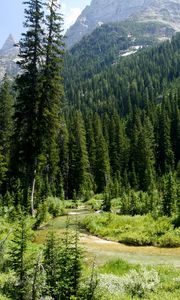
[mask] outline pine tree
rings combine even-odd
[[[93,125],[93,120],[92,116],[88,116],[86,120],[85,119],[86,133],[87,147],[89,160],[90,166],[90,172],[94,179],[95,173],[96,155],[96,147],[94,134]]]
[[[60,252],[60,261],[59,259],[61,273],[60,271],[59,286],[59,299],[62,300],[69,300],[74,299],[72,298],[78,299],[78,295],[80,287],[80,284],[82,272],[82,266],[81,262],[82,258],[81,251],[78,244],[78,238],[77,229],[75,233],[71,234],[69,231],[68,226],[63,240],[61,245]]]
[[[176,206],[177,196],[177,188],[175,180],[175,178],[172,173],[173,172],[171,172],[164,176],[163,199],[162,203],[163,207],[163,214],[168,216],[172,216],[174,212],[175,213],[176,213],[177,205]]]
[[[96,165],[95,176],[95,180],[97,187],[97,192],[103,192],[110,179],[110,169],[109,156],[107,144],[104,138],[102,130],[102,125],[99,117],[96,114],[94,121],[94,133],[96,144]]]
[[[163,106],[159,116],[158,132],[158,136],[157,163],[161,172],[163,173],[167,173],[174,169],[174,154],[172,150],[171,135],[171,121],[167,112]]]
[[[22,71],[20,75],[18,76],[16,81],[17,97],[15,108],[15,129],[12,153],[11,166],[13,178],[20,178],[24,196],[23,205],[27,207],[31,206],[31,213],[34,214],[34,202],[35,180],[37,169],[37,161],[39,145],[38,126],[38,109],[41,93],[41,81],[40,71],[41,71],[44,54],[42,44],[44,36],[42,28],[43,18],[43,0],[30,0],[23,3],[26,5],[25,12],[25,20],[24,27],[28,29],[25,34],[24,32],[20,41],[20,53],[19,55],[20,59],[19,64]]]
[[[3,184],[5,181],[8,169],[7,168],[6,160],[5,160],[3,148],[1,146],[0,148],[0,194],[2,194],[2,190]]]
[[[132,166],[131,179],[133,187],[146,191],[153,187],[154,180],[154,167],[155,163],[154,150],[154,139],[153,128],[151,123],[149,119],[145,116],[144,116],[143,124],[139,115],[137,115],[136,123],[134,125],[134,130],[131,141],[132,141],[131,149],[132,153]]]
[[[74,113],[73,119],[73,123],[71,124],[70,143],[70,158],[69,181],[69,187],[71,194],[74,189],[76,191],[77,195],[82,196],[86,196],[88,192],[90,192],[92,188],[92,180],[90,172],[90,168],[87,149],[86,141],[86,137],[84,123],[82,116],[82,114],[78,111]],[[72,196],[72,194],[69,195]]]
[[[28,296],[30,291],[30,281],[28,277],[28,271],[30,270],[31,266],[30,260],[27,259],[28,244],[31,236],[31,231],[25,216],[21,216],[21,218],[15,231],[10,250],[10,265],[12,269],[14,271],[17,278],[17,283],[15,287],[15,299],[20,300],[28,300]]]
[[[46,273],[46,278],[47,290],[48,294],[56,300],[69,300],[78,295],[81,275],[81,252],[78,245],[78,241],[77,232],[74,234],[70,234],[67,226],[67,229],[63,239],[60,243],[56,237],[54,232],[50,233],[47,240],[44,253],[44,266]]]
[[[59,242],[58,240],[55,236],[55,232],[51,231],[53,232],[50,232],[47,238],[44,251],[44,267],[46,274],[46,284],[47,294],[51,296],[56,300],[59,300],[58,296],[59,290],[58,292],[59,280],[60,273],[59,258]]]
[[[59,163],[58,168],[60,173],[60,177],[62,178],[64,194],[66,200],[68,197],[68,186],[69,168],[69,134],[68,130],[67,125],[64,119],[62,117],[61,122],[60,130],[58,139],[59,157]],[[57,191],[57,196],[58,194],[58,189]]]
[[[31,300],[37,300],[41,297],[45,290],[45,273],[42,262],[42,253],[38,253],[40,254],[38,255],[33,268],[32,277],[32,292]]]
[[[39,108],[38,117],[38,129],[39,127],[38,135],[40,146],[40,153],[41,165],[38,172],[41,172],[42,180],[46,180],[52,194],[56,194],[56,182],[58,171],[59,156],[58,141],[60,126],[60,117],[63,94],[63,90],[61,74],[63,53],[62,30],[62,17],[60,13],[60,7],[57,0],[50,0],[47,5],[48,14],[46,17],[46,25],[47,35],[45,41],[45,62],[42,73],[43,78],[42,91]]]
[[[12,135],[13,127],[13,122],[12,118],[13,114],[13,99],[10,88],[10,84],[7,77],[5,76],[2,84],[0,90],[0,194],[6,192],[7,186],[5,179],[7,175],[7,172],[9,167],[10,153],[10,149],[11,143],[10,139]],[[2,185],[4,182],[4,188]]]

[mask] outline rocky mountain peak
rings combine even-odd
[[[4,44],[0,50],[0,83],[3,78],[4,78],[5,74],[6,74],[11,77],[13,77],[17,75],[19,69],[16,63],[18,59],[19,48],[15,46],[15,40],[11,34],[10,34],[6,40]]]
[[[15,43],[16,43],[14,38],[13,37],[11,33],[6,40],[4,44],[0,50],[0,56],[16,56],[18,53],[18,49],[15,45]]]
[[[70,27],[66,34],[67,38],[66,41],[67,47],[70,48],[76,43],[81,40],[83,36],[91,33],[96,27],[100,26],[105,23],[120,22],[129,19],[137,21],[153,21],[151,20],[159,21],[171,26],[176,30],[180,29],[180,0],[92,0],[90,5],[86,7],[76,21],[75,24]]]

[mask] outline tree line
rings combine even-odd
[[[80,198],[87,200],[95,193],[103,193],[106,204],[108,199],[121,196],[128,193],[141,191],[150,195],[154,191],[158,191],[158,201],[161,205],[161,213],[170,215],[179,210],[178,197],[179,193],[180,129],[180,106],[179,71],[180,57],[179,53],[180,43],[180,37],[178,33],[172,40],[145,50],[131,57],[120,60],[118,64],[111,66],[87,80],[81,73],[81,81],[75,81],[73,75],[66,69],[69,78],[64,78],[65,94],[62,79],[64,47],[62,33],[62,17],[58,10],[57,1],[51,0],[46,8],[47,16],[44,16],[44,9],[42,1],[38,0],[27,1],[25,28],[28,30],[22,36],[20,43],[20,65],[21,71],[13,85],[5,78],[0,90],[1,107],[0,120],[0,192],[3,205],[20,205],[33,214],[35,209],[50,195],[56,196],[62,199],[75,199]],[[166,197],[168,181],[173,183],[174,188],[172,197]]]

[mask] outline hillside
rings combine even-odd
[[[117,50],[110,52],[111,48],[109,48],[109,52],[114,54],[109,61],[109,66],[105,60],[106,56],[92,55],[92,58],[88,56],[88,58],[79,51],[80,60],[75,50],[78,45],[74,48],[72,50],[70,58],[70,65],[66,71],[65,82],[67,97],[70,103],[81,108],[85,108],[89,107],[96,111],[100,110],[101,112],[103,106],[105,110],[113,109],[113,106],[117,108],[120,114],[126,114],[128,111],[128,105],[144,107],[144,95],[150,94],[150,99],[154,101],[167,87],[174,79],[179,77],[180,58],[179,51],[179,34],[174,38],[173,38],[171,43],[168,41],[159,45],[145,49],[126,57],[118,56],[118,60],[115,54]],[[116,57],[116,63],[113,63],[115,57]],[[78,49],[87,50],[82,47]],[[103,58],[100,63],[101,56]],[[72,65],[71,62],[75,59]]]
[[[24,32],[21,37],[18,49],[14,45],[14,38],[10,35],[0,51],[1,80],[0,85],[0,283],[0,300],[158,300],[167,299],[179,300],[180,290],[179,270],[180,246],[180,36],[164,18],[175,17],[175,7],[179,10],[178,1],[138,0],[92,0],[94,6],[107,4],[105,12],[128,15],[138,13],[141,5],[145,10],[140,12],[143,20],[148,7],[154,9],[153,21],[133,21],[129,19],[115,23],[102,24],[68,51],[64,51],[64,38],[62,34],[62,19],[57,0],[30,0],[24,2]],[[155,2],[158,17],[156,21],[155,8]],[[157,21],[162,14],[163,20]],[[172,7],[172,15],[168,13]],[[18,58],[19,70],[16,64]],[[168,11],[161,10],[168,7]]]
[[[90,78],[104,69],[118,62],[123,57],[130,55],[162,41],[163,40],[169,39],[174,35],[174,30],[170,27],[158,22],[143,22],[141,23],[137,22],[123,21],[125,22],[105,24],[95,30],[88,36],[83,38],[82,41],[77,44],[70,50],[66,52],[65,61],[65,70],[64,74],[66,81],[73,80],[77,81],[82,79],[86,79]]]
[[[67,47],[70,48],[79,41],[86,35],[90,34],[94,29],[104,24],[114,22],[118,22],[126,20],[133,20],[134,22],[149,21],[153,21],[160,22],[166,26],[170,26],[176,31],[180,30],[180,0],[173,0],[130,0],[129,1],[123,0],[92,0],[90,5],[85,8],[74,24],[68,30],[66,34],[67,36]]]

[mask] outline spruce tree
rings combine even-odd
[[[40,146],[40,157],[41,163],[38,171],[43,180],[46,180],[52,194],[56,194],[56,182],[58,170],[59,156],[58,139],[60,128],[60,117],[63,94],[63,90],[61,74],[63,55],[62,28],[62,17],[60,13],[60,7],[57,0],[50,0],[47,5],[46,27],[47,33],[45,40],[45,63],[42,72],[42,90],[38,114],[38,135]]]
[[[17,97],[15,107],[15,129],[12,153],[11,166],[12,174],[15,179],[20,178],[24,197],[23,205],[27,207],[31,207],[31,213],[34,214],[34,201],[35,181],[37,169],[37,160],[39,147],[38,124],[39,123],[38,116],[38,110],[41,93],[41,74],[40,76],[44,54],[42,45],[44,36],[42,28],[43,20],[43,0],[30,0],[23,3],[26,5],[25,12],[25,18],[24,27],[28,30],[21,36],[20,45],[19,64],[22,72],[21,72],[16,81]]]
[[[47,294],[52,297],[56,300],[66,300],[75,299],[78,294],[80,285],[81,271],[82,268],[81,263],[81,252],[79,248],[78,242],[77,231],[75,234],[71,234],[67,225],[67,229],[63,238],[61,242],[55,237],[55,233],[51,232],[48,237],[45,247],[44,254],[44,265],[46,276]]]
[[[59,163],[58,167],[59,171],[59,175],[62,180],[63,188],[65,199],[69,198],[68,197],[68,186],[69,168],[69,151],[70,153],[69,144],[69,134],[66,122],[64,119],[65,118],[61,118],[60,132],[59,133],[58,139],[59,157]],[[58,193],[58,188],[57,190],[57,196],[60,196],[60,193]]]
[[[163,106],[159,114],[158,123],[159,121],[158,127],[158,131],[157,136],[158,134],[157,157],[157,163],[161,172],[163,173],[167,173],[173,170],[174,168],[174,154],[172,150],[171,131],[171,121],[169,116],[164,106]]]
[[[177,187],[175,179],[175,177],[172,172],[170,172],[164,176],[163,181],[164,186],[163,187],[163,197],[162,202],[163,214],[169,216],[171,216],[177,212],[176,210],[178,209],[177,206]]]
[[[50,232],[47,238],[44,251],[44,267],[46,274],[46,290],[47,294],[53,297],[53,299],[58,300],[58,296],[59,290],[58,292],[59,280],[60,273],[59,258],[59,242],[55,235],[55,232],[51,231],[53,232]]]
[[[110,180],[110,169],[109,156],[108,147],[102,132],[102,126],[101,121],[98,115],[96,115],[94,121],[94,133],[96,145],[96,165],[95,176],[95,180],[97,187],[97,192],[103,192],[105,188],[108,184]]]
[[[28,256],[27,254],[28,250],[28,246],[31,235],[31,233],[30,228],[25,216],[22,215],[19,222],[17,227],[15,228],[14,235],[11,246],[10,251],[10,266],[15,273],[17,280],[17,284],[16,282],[14,293],[15,299],[20,300],[27,300],[29,299],[30,287],[30,278],[28,278],[28,274],[31,267],[30,259],[30,257],[28,261]]]
[[[0,90],[0,194],[6,192],[7,186],[5,179],[7,176],[7,172],[9,167],[10,153],[11,139],[13,128],[13,118],[12,120],[13,112],[13,99],[9,82],[7,76],[5,76],[2,83]]]
[[[28,30],[24,33],[20,43],[20,64],[22,72],[17,79],[17,90],[18,94],[15,109],[15,124],[14,145],[12,160],[12,173],[16,179],[21,178],[21,186],[24,196],[23,204],[27,207],[31,206],[31,213],[34,214],[34,194],[44,197],[48,194],[56,195],[56,188],[59,184],[58,172],[59,154],[57,139],[58,139],[60,119],[60,107],[63,91],[60,74],[62,63],[62,33],[61,27],[62,19],[59,13],[59,6],[56,0],[49,1],[47,5],[47,13],[45,25],[43,15],[43,0],[30,0],[23,2],[28,6],[25,10],[26,21],[25,26]]]
[[[72,196],[72,190],[76,191],[77,195],[81,197],[82,196],[86,196],[88,192],[90,192],[92,188],[92,180],[90,172],[90,168],[87,149],[86,141],[86,137],[84,123],[82,116],[82,114],[78,111],[73,115],[73,120],[71,124],[70,141],[70,157],[69,182],[70,196]]]

